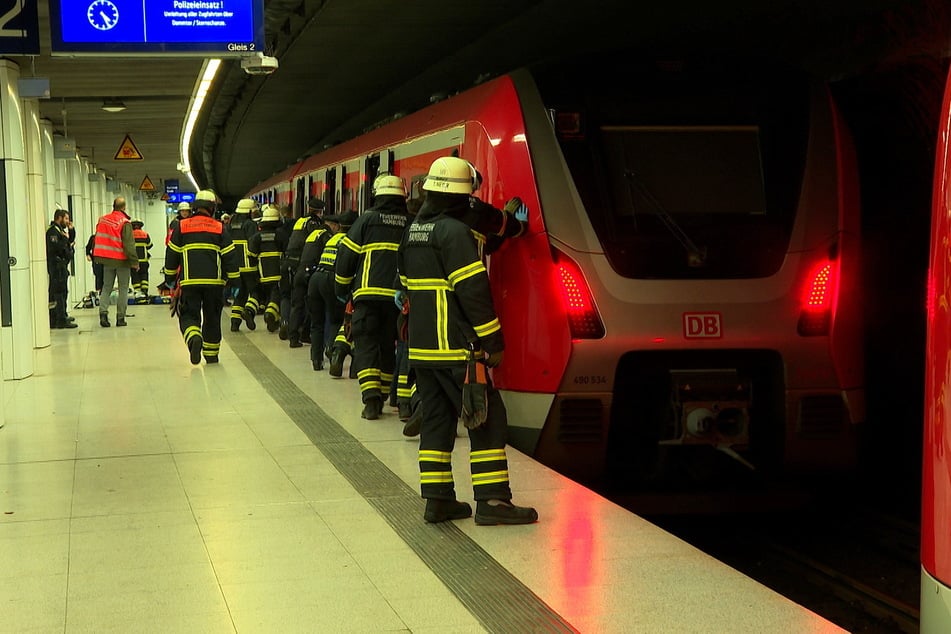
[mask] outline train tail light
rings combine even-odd
[[[802,336],[821,336],[829,334],[831,323],[831,316],[837,282],[837,268],[834,260],[824,260],[815,267],[807,280],[802,301],[802,307],[798,324],[798,333]]]
[[[590,289],[579,266],[572,260],[560,252],[555,251],[555,265],[556,285],[560,292],[562,303],[566,311],[571,336],[573,340],[582,339],[597,339],[603,337],[605,333],[604,326],[595,306]]]

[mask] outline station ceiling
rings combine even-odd
[[[631,0],[484,0],[449,3],[432,0],[265,0],[267,54],[277,57],[281,68],[267,77],[246,75],[237,60],[224,61],[192,138],[191,166],[200,186],[214,188],[228,204],[259,182],[320,148],[349,139],[385,119],[426,106],[434,95],[452,95],[483,79],[531,63],[581,51],[618,56],[635,47],[676,55],[683,50],[729,51],[771,57],[832,79],[867,72],[917,56],[948,57],[951,53],[951,4],[944,0],[849,0],[815,3],[798,0],[653,3]],[[12,58],[21,65],[21,76],[49,77],[52,98],[40,101],[40,110],[58,132],[75,138],[79,151],[109,175],[137,187],[146,176],[159,188],[164,179],[184,179],[178,170],[180,132],[203,60],[194,58],[50,57],[48,3],[39,0],[41,56]],[[143,157],[141,161],[113,160],[127,134]],[[128,108],[115,114],[101,110],[102,102],[110,97],[122,100]]]

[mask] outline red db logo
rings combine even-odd
[[[683,313],[683,323],[684,337],[688,339],[713,338],[722,338],[721,313]]]

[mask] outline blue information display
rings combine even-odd
[[[53,54],[127,54],[131,53],[232,56],[263,51],[263,0],[51,0],[51,48]]]

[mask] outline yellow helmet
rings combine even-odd
[[[180,211],[185,210],[190,211],[191,209],[191,204],[188,202],[182,202],[178,204],[177,210]]]
[[[191,207],[207,209],[212,211],[216,208],[217,200],[216,194],[210,190],[202,190],[196,193],[195,198]]]
[[[248,198],[238,200],[236,208],[236,213],[249,213],[256,205],[255,200]]]
[[[280,220],[281,215],[278,207],[272,204],[265,204],[262,210],[262,214],[261,221],[263,222],[272,221],[276,221]]]
[[[388,195],[398,195],[405,198],[407,195],[404,181],[400,177],[387,173],[380,173],[373,182],[373,196]]]
[[[456,194],[472,194],[475,185],[472,166],[465,160],[455,157],[443,157],[437,159],[433,162],[423,185],[423,189],[429,191]]]

